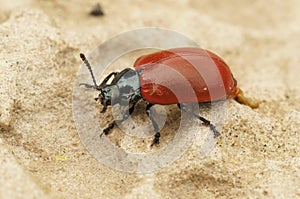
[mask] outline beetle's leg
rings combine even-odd
[[[123,116],[124,117],[120,120],[116,120],[110,123],[107,128],[106,127],[100,135],[100,138],[104,133],[105,135],[109,134],[109,132],[113,129],[116,124],[117,123],[121,123],[127,119],[128,119],[128,118],[132,113],[134,110],[134,108],[136,104],[135,102],[125,113]]]
[[[213,131],[214,135],[215,138],[219,136],[220,136],[220,134],[216,128],[214,124],[213,124],[208,120],[201,116],[196,114],[190,110],[185,106],[184,105],[179,103],[180,104],[177,104],[180,109],[189,114],[197,118],[202,121],[205,126],[209,126],[212,131]]]
[[[159,129],[157,124],[152,116],[152,113],[151,108],[154,104],[149,103],[146,108],[146,112],[151,121],[154,128],[155,134],[153,141],[151,145],[152,147],[155,144],[159,144],[159,142],[160,134]]]

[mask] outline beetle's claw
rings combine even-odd
[[[103,134],[108,135],[110,131],[114,128],[115,124],[115,120],[114,122],[110,123],[107,128],[106,127],[100,135],[101,138]]]
[[[104,129],[100,134],[100,138],[104,135],[102,134],[108,135],[111,129],[110,128],[109,126],[108,128]]]
[[[159,145],[159,139],[158,138],[154,138],[151,145],[149,146],[153,147],[155,145]]]
[[[103,134],[108,135],[111,129],[109,126],[108,128],[104,129],[102,133]]]
[[[159,144],[160,132],[158,132],[155,134],[155,138],[154,138],[152,143],[151,146],[152,147],[154,145],[158,145]]]

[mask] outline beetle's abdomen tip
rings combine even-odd
[[[257,101],[253,99],[248,98],[244,96],[243,91],[239,88],[237,88],[237,92],[235,97],[234,98],[236,101],[240,103],[248,106],[252,108],[253,109],[255,109],[259,107],[259,105],[258,101]]]

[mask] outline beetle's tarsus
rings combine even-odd
[[[214,125],[212,124],[209,125],[209,126],[211,130],[212,130],[214,134],[214,138],[216,138],[220,136],[221,135]]]
[[[152,143],[151,146],[152,147],[154,145],[158,145],[159,144],[160,132],[158,132],[155,134],[155,138],[154,138]]]
[[[101,138],[103,134],[108,135],[110,131],[114,128],[116,122],[115,121],[111,123],[110,123],[107,128],[106,127],[100,135]]]

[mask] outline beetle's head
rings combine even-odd
[[[109,106],[115,104],[115,103],[119,97],[120,93],[118,87],[115,85],[105,85],[105,86],[101,88],[101,84],[98,89],[96,89],[100,91],[100,92],[97,98],[95,98],[95,100],[99,100],[103,106],[103,110],[102,108],[101,113],[104,113],[106,110],[108,105]]]
[[[89,70],[93,81],[94,85],[84,84],[79,84],[85,86],[88,88],[92,88],[100,91],[98,97],[94,100],[100,101],[103,106],[101,113],[105,113],[107,106],[114,105],[118,103],[123,106],[137,102],[141,98],[139,81],[139,77],[136,71],[128,68],[120,72],[112,72],[104,79],[100,85],[97,85],[95,78],[90,65],[88,61],[84,55],[80,54],[81,58]]]

